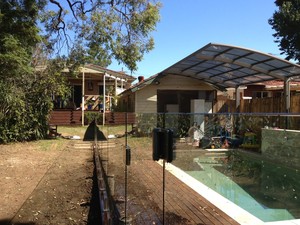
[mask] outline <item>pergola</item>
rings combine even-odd
[[[85,86],[86,78],[85,74],[93,74],[94,79],[95,78],[101,78],[103,81],[103,95],[105,98],[106,94],[106,79],[111,79],[115,81],[115,95],[117,95],[117,81],[121,82],[121,86],[123,89],[123,83],[124,83],[128,82],[128,78],[130,78],[130,76],[129,76],[124,73],[118,72],[101,67],[96,65],[91,64],[87,64],[80,68],[80,72],[78,77],[82,79],[82,105],[84,106],[85,98]],[[82,127],[84,124],[84,114],[85,108],[86,107],[82,107]],[[106,110],[106,106],[104,102],[103,107],[103,112],[107,111]],[[103,113],[103,123],[104,125],[105,117],[105,113]]]
[[[245,48],[222,44],[210,43],[161,72],[157,78],[161,76],[170,75],[168,76],[177,75],[184,76],[204,81],[217,89],[225,91],[228,88],[236,88],[236,104],[239,104],[238,88],[251,84],[259,83],[272,80],[280,80],[284,81],[284,94],[286,101],[286,111],[289,112],[290,108],[290,87],[289,83],[291,80],[300,78],[300,65],[288,61],[274,56],[272,55]]]

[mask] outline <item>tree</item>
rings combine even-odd
[[[269,19],[269,23],[276,32],[272,35],[276,38],[275,42],[279,43],[278,45],[280,50],[282,51],[281,54],[285,54],[287,55],[286,59],[288,60],[293,59],[299,62],[300,60],[300,0],[276,0],[275,3],[280,9],[274,13],[272,18]]]
[[[47,71],[43,69],[37,69],[38,59],[41,55],[37,50],[42,50],[43,46],[37,48],[37,44],[43,39],[39,34],[39,30],[36,23],[39,11],[37,3],[33,0],[16,1],[10,0],[2,0],[0,3],[0,143],[5,143],[15,141],[33,140],[43,138],[47,133],[47,125],[49,113],[52,107],[51,94],[51,90],[59,90],[59,85],[63,85],[60,74],[62,67],[59,69],[57,62],[54,67],[49,65]]]
[[[91,63],[96,63],[104,67],[108,66],[114,57],[119,63],[124,63],[131,71],[137,69],[137,62],[142,60],[143,55],[154,48],[154,43],[153,39],[150,35],[155,29],[156,25],[159,20],[159,15],[160,3],[151,3],[151,0],[112,0],[102,1],[104,0],[89,1],[83,0],[74,2],[69,0],[61,1],[49,0],[55,10],[44,11],[42,21],[45,25],[45,31],[49,39],[50,47],[56,46],[56,49],[63,49],[66,45],[70,52],[76,46],[82,46],[82,51],[81,53],[84,57],[84,61]]]
[[[74,72],[78,66],[88,62],[98,63],[103,66],[108,66],[113,58],[124,64],[131,70],[135,70],[137,62],[142,59],[143,55],[154,47],[153,39],[150,35],[159,20],[160,3],[153,3],[149,0],[97,0],[93,1],[47,0],[0,0],[0,143],[39,139],[44,137],[47,133],[47,125],[49,114],[52,108],[51,96],[55,90],[56,94],[65,95],[68,91],[64,78],[61,74],[62,69],[67,66]],[[50,6],[56,10],[49,10]],[[71,15],[67,14],[70,9]],[[64,50],[65,45],[69,48]],[[57,56],[52,53],[59,53]]]

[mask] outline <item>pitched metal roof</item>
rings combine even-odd
[[[300,65],[287,61],[269,54],[245,48],[222,44],[210,43],[183,59],[161,72],[158,76],[173,75],[179,75],[198,79],[210,84],[219,89],[242,86],[251,84],[273,80],[283,80],[300,75]]]

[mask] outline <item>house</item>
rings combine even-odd
[[[215,101],[216,91],[213,87],[206,83],[189,77],[177,76],[172,77],[168,76],[160,76],[159,74],[144,80],[140,77],[139,82],[122,93],[119,102],[120,108],[128,112],[143,113],[192,113],[198,111],[200,106],[203,112],[212,112],[213,102]]]
[[[104,95],[106,100],[105,102],[110,104],[103,104],[106,110],[110,110],[112,104],[111,99],[131,86],[132,82],[137,79],[132,76],[128,75],[123,72],[115,71],[92,64],[88,64],[80,68],[80,71],[77,76],[70,76],[67,69],[62,72],[65,73],[72,91],[70,94],[70,100],[74,103],[77,108],[81,107],[83,101],[82,96],[84,96],[84,104],[87,109],[89,100],[93,100],[95,104],[89,109],[95,109],[98,107],[98,103],[104,100],[100,100],[99,97],[103,98]],[[56,108],[65,108],[68,106],[65,104],[58,104]]]
[[[85,114],[93,112],[109,112],[115,104],[115,97],[126,89],[130,87],[136,78],[123,72],[115,71],[92,64],[88,64],[80,68],[80,71],[77,76],[70,76],[67,69],[63,71],[67,78],[71,89],[69,97],[53,95],[54,108],[50,116],[49,124],[62,125],[77,125],[84,124],[84,120]]]

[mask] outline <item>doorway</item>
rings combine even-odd
[[[79,108],[82,102],[82,85],[74,85],[73,88],[73,99],[77,109],[78,108]]]

